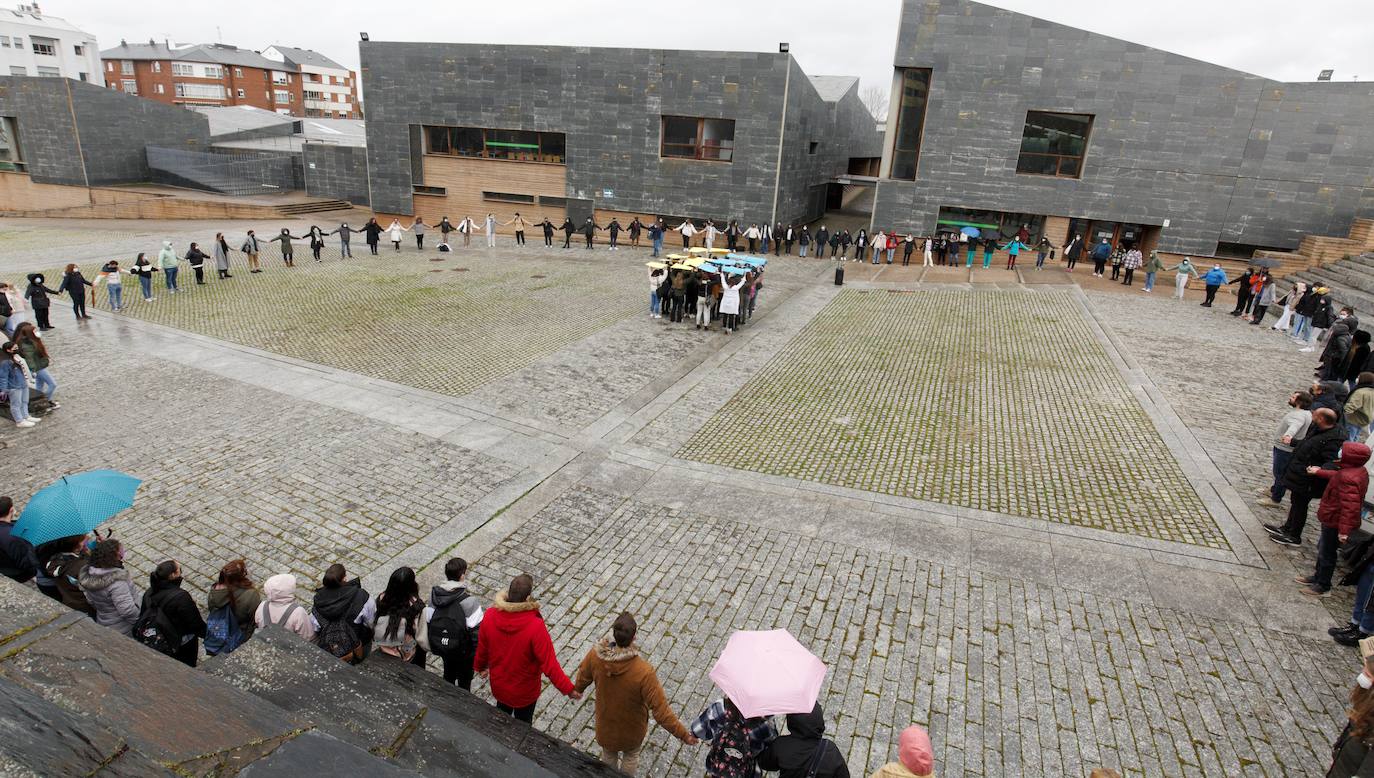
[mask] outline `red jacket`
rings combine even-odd
[[[492,693],[497,701],[513,708],[522,708],[537,702],[541,692],[541,675],[547,675],[556,688],[565,695],[571,694],[574,686],[559,665],[551,639],[538,609],[538,603],[532,600],[519,603],[506,603],[506,593],[497,593],[493,607],[486,611],[482,622],[474,664],[476,672],[490,670],[489,681]]]
[[[1313,475],[1328,480],[1319,503],[1318,517],[1323,526],[1337,529],[1340,534],[1348,535],[1360,526],[1361,507],[1369,484],[1369,475],[1364,466],[1371,456],[1370,448],[1362,443],[1344,442],[1335,470],[1322,469]]]

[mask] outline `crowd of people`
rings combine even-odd
[[[609,634],[591,646],[571,677],[560,664],[529,575],[518,575],[486,605],[468,587],[469,564],[460,557],[446,561],[443,580],[422,597],[414,570],[405,566],[392,571],[384,590],[373,596],[339,563],[327,568],[314,592],[299,593],[295,574],[271,575],[258,587],[243,559],[229,561],[209,584],[203,612],[184,585],[182,568],[175,559],[161,562],[149,572],[145,589],[125,566],[125,548],[118,539],[100,534],[68,536],[34,547],[12,533],[17,511],[11,497],[0,497],[0,573],[20,583],[31,582],[44,594],[108,627],[112,639],[132,639],[194,668],[203,655],[216,656],[237,650],[263,628],[278,627],[352,665],[380,655],[425,668],[431,653],[437,658],[444,681],[471,692],[474,677],[484,678],[498,710],[520,721],[531,723],[547,677],[556,692],[577,701],[590,689],[595,689],[595,737],[604,762],[634,776],[648,732],[649,718],[687,746],[706,745],[705,774],[722,778],[746,778],[768,771],[785,777],[848,778],[847,762],[837,743],[825,737],[824,708],[786,716],[787,734],[781,734],[773,717],[744,717],[728,697],[706,704],[700,714],[685,725],[673,711],[653,666],[639,650],[637,621],[632,613],[620,613],[609,626]],[[873,773],[880,778],[933,776],[933,750],[926,731],[913,725],[900,734],[897,760]]]

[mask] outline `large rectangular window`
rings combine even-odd
[[[174,84],[175,94],[178,97],[194,99],[212,99],[219,100],[224,98],[224,89],[221,85],[178,82]]]
[[[535,196],[524,194],[495,192],[483,191],[483,200],[501,202],[531,204],[535,203]]]
[[[16,119],[12,117],[0,117],[0,170],[24,172],[26,168],[19,144]]]
[[[668,158],[682,158],[728,162],[732,162],[734,138],[734,120],[670,116],[662,116],[661,156]]]
[[[55,39],[32,36],[30,40],[33,53],[37,55],[55,56],[57,43]]]
[[[516,161],[564,164],[566,147],[564,133],[460,127],[426,126],[424,130],[426,153],[433,154]]]
[[[1093,115],[1035,111],[1028,111],[1017,166],[1018,173],[1074,178],[1082,177],[1083,164],[1093,120]]]
[[[892,179],[914,180],[916,176],[923,134],[923,129],[932,74],[931,69],[909,68],[902,71],[891,167],[889,174]]]
[[[128,79],[121,80],[122,91],[127,94],[137,95],[138,93],[136,80]]]
[[[194,66],[189,63],[172,63],[172,74],[175,76],[194,77]]]

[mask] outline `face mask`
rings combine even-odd
[[[1363,670],[1357,675],[1356,682],[1363,689],[1368,690],[1374,687],[1374,679],[1371,679]]]

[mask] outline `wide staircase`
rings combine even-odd
[[[349,201],[336,199],[325,199],[279,205],[275,207],[278,213],[285,216],[290,216],[346,210],[350,210],[353,206]]]
[[[573,776],[605,778],[621,774],[581,751],[500,713],[478,698],[444,682],[440,676],[380,654],[352,667],[280,628],[268,627],[231,654],[207,660],[199,669],[189,668],[103,626],[23,585],[0,576],[0,704],[6,712],[0,722],[0,776],[315,776],[436,776],[497,778]]]
[[[1276,288],[1280,295],[1287,292],[1297,282],[1330,288],[1333,301],[1339,305],[1348,305],[1359,313],[1374,315],[1374,219],[1363,218],[1355,220],[1347,236],[1339,237],[1307,235],[1293,252],[1257,251],[1253,257],[1273,259],[1282,263],[1272,271],[1277,278]]]

